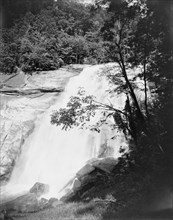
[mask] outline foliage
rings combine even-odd
[[[100,62],[104,62],[104,56],[101,55],[102,49],[102,44],[97,36],[99,25],[102,21],[102,16],[97,13],[96,16],[90,12],[90,8],[74,1],[63,1],[59,0],[52,5],[51,1],[43,1],[44,3],[39,9],[33,12],[32,7],[26,6],[26,10],[21,8],[21,13],[22,19],[14,20],[16,22],[9,28],[1,29],[2,35],[1,42],[2,48],[0,56],[1,67],[0,70],[6,73],[12,73],[16,68],[16,66],[22,69],[23,71],[28,72],[43,70],[51,70],[59,68],[61,65],[65,64],[89,62],[91,59],[95,63]],[[21,4],[20,0],[17,0],[15,7],[18,7],[18,4]],[[7,1],[4,7],[8,7]],[[37,4],[40,0],[32,4]],[[8,10],[11,10],[10,6]]]
[[[67,105],[67,108],[62,108],[57,112],[56,110],[52,116],[51,120],[52,124],[56,124],[57,126],[62,125],[64,126],[61,128],[65,129],[65,130],[74,126],[79,126],[80,124],[90,120],[91,115],[94,116],[94,111],[96,108],[96,107],[93,103],[92,105],[93,99],[93,97],[91,96],[86,96],[84,97],[79,91],[79,96],[71,97]],[[84,106],[81,105],[84,104]]]
[[[95,131],[100,132],[101,126],[106,123],[108,118],[112,117],[117,125],[118,125],[119,129],[124,131],[124,133],[126,133],[126,129],[128,129],[127,117],[125,113],[122,111],[118,109],[113,108],[113,106],[109,106],[109,105],[98,102],[94,96],[86,95],[84,90],[82,87],[78,92],[78,96],[72,96],[67,104],[67,108],[61,108],[57,111],[53,112],[53,113],[51,117],[51,122],[52,124],[56,124],[57,126],[61,126],[63,127],[61,128],[66,130],[75,126],[79,126],[82,128],[86,128]],[[97,120],[95,124],[88,124],[88,122],[92,119],[90,118],[95,116],[95,115],[99,110],[101,117],[99,121],[98,122]],[[113,128],[114,130],[114,125]]]
[[[39,13],[41,9],[45,8],[52,5],[53,4],[53,0],[17,0],[13,1],[9,0],[2,0],[2,4],[3,22],[3,26],[6,27],[4,28],[13,26],[14,22],[18,19],[22,18],[26,13],[30,11],[31,12],[34,14],[35,14]]]
[[[171,137],[172,126],[168,122],[172,117],[171,108],[172,110],[172,97],[173,93],[172,89],[172,77],[171,70],[173,66],[172,63],[172,53],[170,35],[171,37],[170,28],[170,13],[171,2],[169,1],[162,3],[152,0],[154,1],[116,1],[110,1],[108,9],[110,15],[106,20],[101,30],[101,34],[105,40],[109,50],[111,59],[118,62],[119,64],[126,82],[126,86],[130,99],[128,110],[130,115],[129,122],[132,121],[136,123],[132,125],[135,134],[137,134],[137,144],[138,149],[135,157],[142,158],[145,152],[147,156],[145,161],[146,162],[148,156],[154,154],[154,156],[159,155],[164,153],[165,158],[169,161],[171,161],[173,150],[170,146],[172,142]],[[129,66],[133,67],[141,65],[142,75],[140,71],[136,76],[144,80],[144,92],[145,98],[143,107],[140,105],[133,93],[133,87],[128,78],[127,69]],[[155,89],[151,89],[150,95],[155,96],[154,106],[149,104],[148,97],[149,93],[147,83],[149,86],[151,82]],[[139,156],[139,151],[142,152],[140,157]],[[168,111],[168,115],[164,113]],[[108,1],[101,1],[104,3]]]
[[[159,170],[159,165],[165,163],[167,168],[172,166],[171,160],[173,153],[171,134],[172,130],[172,124],[167,122],[173,117],[171,112],[173,96],[172,87],[173,79],[171,74],[172,62],[172,50],[170,47],[170,18],[168,15],[170,5],[169,1],[162,5],[157,1],[125,1],[97,1],[94,10],[99,10],[102,6],[106,4],[107,15],[101,27],[98,32],[98,36],[102,39],[101,41],[103,52],[102,54],[106,54],[106,60],[117,62],[119,66],[119,74],[125,79],[122,81],[114,74],[106,76],[113,85],[118,85],[116,89],[111,91],[113,93],[126,93],[127,97],[126,103],[123,111],[121,112],[113,106],[102,103],[97,103],[97,100],[92,100],[87,106],[81,107],[84,103],[83,99],[72,97],[66,108],[60,110],[52,115],[52,123],[59,125],[65,122],[67,127],[73,125],[77,126],[81,123],[84,123],[84,118],[90,120],[85,114],[89,108],[90,115],[103,108],[105,117],[104,121],[109,117],[114,117],[115,125],[122,130],[132,138],[129,142],[130,151],[123,156],[128,157],[128,161],[139,166],[143,169],[152,170]],[[136,95],[133,80],[129,79],[128,72],[129,67],[140,67],[141,71],[136,72],[134,79],[138,77],[143,79],[144,87],[143,91],[144,95],[144,102],[139,101]],[[150,88],[150,96],[154,98],[154,102],[150,104],[149,97],[149,92],[148,88]],[[102,117],[95,128],[99,132],[99,127],[102,122]],[[73,121],[68,124],[68,117]],[[90,39],[91,34],[87,37]],[[149,87],[153,84],[153,88]]]

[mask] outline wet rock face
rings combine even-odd
[[[89,174],[96,169],[92,166],[93,165],[87,164],[85,166],[80,169],[76,175],[77,179],[79,180],[83,178],[85,176]]]
[[[22,150],[23,145],[28,137],[34,129],[37,122],[41,119],[42,115],[56,100],[59,93],[64,87],[68,81],[70,77],[80,73],[71,67],[66,68],[62,68],[58,70],[36,73],[31,74],[33,75],[25,75],[24,73],[20,72],[9,77],[4,75],[0,75],[0,98],[1,102],[0,111],[1,114],[0,119],[0,174],[0,182],[5,181],[9,179],[12,170]],[[82,70],[82,66],[80,66],[80,70]]]
[[[108,158],[104,158],[100,160],[99,159],[91,162],[90,164],[92,164],[90,165],[105,172],[106,173],[111,173],[115,167],[118,163],[118,160],[112,157],[106,157]]]
[[[1,139],[1,145],[0,152],[1,150],[0,159],[0,180],[4,179],[8,179],[10,175],[12,169],[15,164],[15,162],[20,154],[22,146],[24,143],[26,139],[33,130],[34,128],[34,124],[32,120],[25,121],[24,120],[22,125],[21,125],[17,122],[13,121],[13,122],[7,118],[2,118],[1,123],[2,128],[1,133],[2,134]]]
[[[65,202],[77,200],[84,200],[89,197],[92,196],[90,192],[92,191],[92,192],[96,190],[98,185],[106,183],[112,175],[113,174],[113,170],[118,166],[118,160],[111,157],[107,157],[109,158],[104,158],[100,159],[98,158],[90,160],[84,167],[79,170],[74,179],[73,182],[72,188],[61,198],[61,201]]]

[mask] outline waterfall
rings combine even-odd
[[[98,157],[101,146],[105,144],[112,149],[112,150],[109,156],[119,157],[118,151],[120,146],[125,143],[125,139],[122,133],[110,130],[109,126],[105,126],[100,133],[94,132],[89,130],[81,129],[77,127],[67,131],[50,123],[52,111],[60,108],[65,107],[70,97],[77,94],[79,87],[83,87],[88,95],[94,95],[97,101],[109,104],[110,99],[115,107],[121,109],[124,107],[125,100],[125,96],[121,95],[114,97],[108,92],[110,86],[105,76],[101,75],[103,65],[97,65],[95,66],[87,67],[82,71],[80,75],[71,78],[64,91],[57,99],[56,104],[48,109],[43,116],[40,121],[36,122],[35,128],[33,132],[25,142],[22,148],[22,152],[14,168],[9,182],[5,188],[4,194],[20,194],[20,193],[28,190],[37,182],[49,184],[50,188],[50,196],[58,197],[58,193],[84,164],[90,159],[93,158]],[[99,119],[100,113],[98,112],[88,123],[94,123]],[[111,138],[116,132],[116,138],[112,139]],[[109,123],[112,123],[111,118]]]

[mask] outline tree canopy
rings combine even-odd
[[[105,61],[112,61],[118,63],[120,76],[124,78],[123,82],[119,82],[117,75],[108,75],[110,81],[115,84],[118,82],[118,89],[114,93],[118,91],[126,94],[127,98],[124,110],[121,111],[114,106],[104,103],[99,103],[92,97],[72,97],[67,105],[67,108],[61,109],[52,115],[52,123],[58,125],[64,124],[64,129],[73,126],[78,126],[83,123],[83,119],[89,120],[88,117],[92,117],[98,109],[103,108],[106,116],[113,117],[116,125],[132,138],[133,145],[130,148],[130,155],[131,161],[143,167],[147,166],[149,170],[155,169],[155,165],[166,161],[167,167],[171,168],[173,155],[172,140],[171,136],[173,129],[172,123],[167,123],[172,117],[171,110],[173,106],[173,96],[172,85],[173,81],[172,70],[172,60],[173,62],[171,36],[172,32],[170,19],[171,15],[170,9],[171,1],[161,2],[157,1],[105,1],[96,1],[94,11],[102,9],[107,13],[102,24],[97,32],[97,36],[101,39],[104,50],[105,57]],[[128,69],[140,67],[141,71],[137,72],[135,77],[140,77],[143,81],[144,87],[143,91],[144,95],[144,101],[142,102],[137,98],[133,82],[128,75]],[[149,101],[149,95],[154,97],[154,102]],[[97,124],[96,130],[99,130],[100,124]],[[91,113],[86,115],[86,112]]]
[[[86,6],[75,1],[63,1],[59,0],[55,2],[49,1],[22,1],[18,0],[10,4],[10,1],[4,1],[4,10],[12,14],[7,16],[9,20],[6,24],[6,28],[1,28],[1,37],[0,41],[1,45],[0,60],[0,69],[2,72],[9,73],[14,72],[17,66],[26,72],[52,69],[56,69],[64,64],[79,63],[87,62],[91,63],[104,62],[104,56],[100,53],[104,53],[104,49],[102,46],[102,41],[97,33],[100,28],[100,26],[103,22],[105,11],[100,9],[97,13],[93,13],[90,6]],[[16,11],[21,3],[23,5],[20,8],[21,12],[16,15]],[[39,6],[38,11],[36,5],[38,4]],[[13,19],[13,12],[16,17]],[[35,11],[31,10],[33,6]]]

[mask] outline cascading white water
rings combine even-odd
[[[78,128],[74,128],[68,131],[63,130],[59,127],[55,126],[50,123],[50,116],[53,110],[56,110],[60,108],[65,107],[70,97],[77,94],[79,87],[83,87],[88,95],[94,95],[97,101],[108,104],[110,99],[116,108],[122,109],[125,102],[125,98],[123,95],[112,98],[108,91],[110,86],[105,76],[100,77],[97,73],[102,70],[102,65],[93,66],[85,68],[81,74],[71,79],[62,95],[58,98],[57,103],[46,112],[40,122],[36,124],[36,128],[31,136],[25,142],[20,158],[15,166],[10,180],[4,191],[4,194],[14,195],[29,189],[37,182],[45,183],[50,185],[50,196],[58,197],[58,193],[84,164],[90,159],[98,156],[100,148],[100,146],[106,143],[107,146],[112,148],[112,156],[117,157],[119,156],[118,152],[119,148],[125,141],[123,134],[119,133],[115,139],[111,139],[111,137],[116,134],[107,127],[103,127],[102,131],[99,133],[87,130],[83,130]],[[93,123],[97,121],[100,116],[99,112],[89,123]]]

